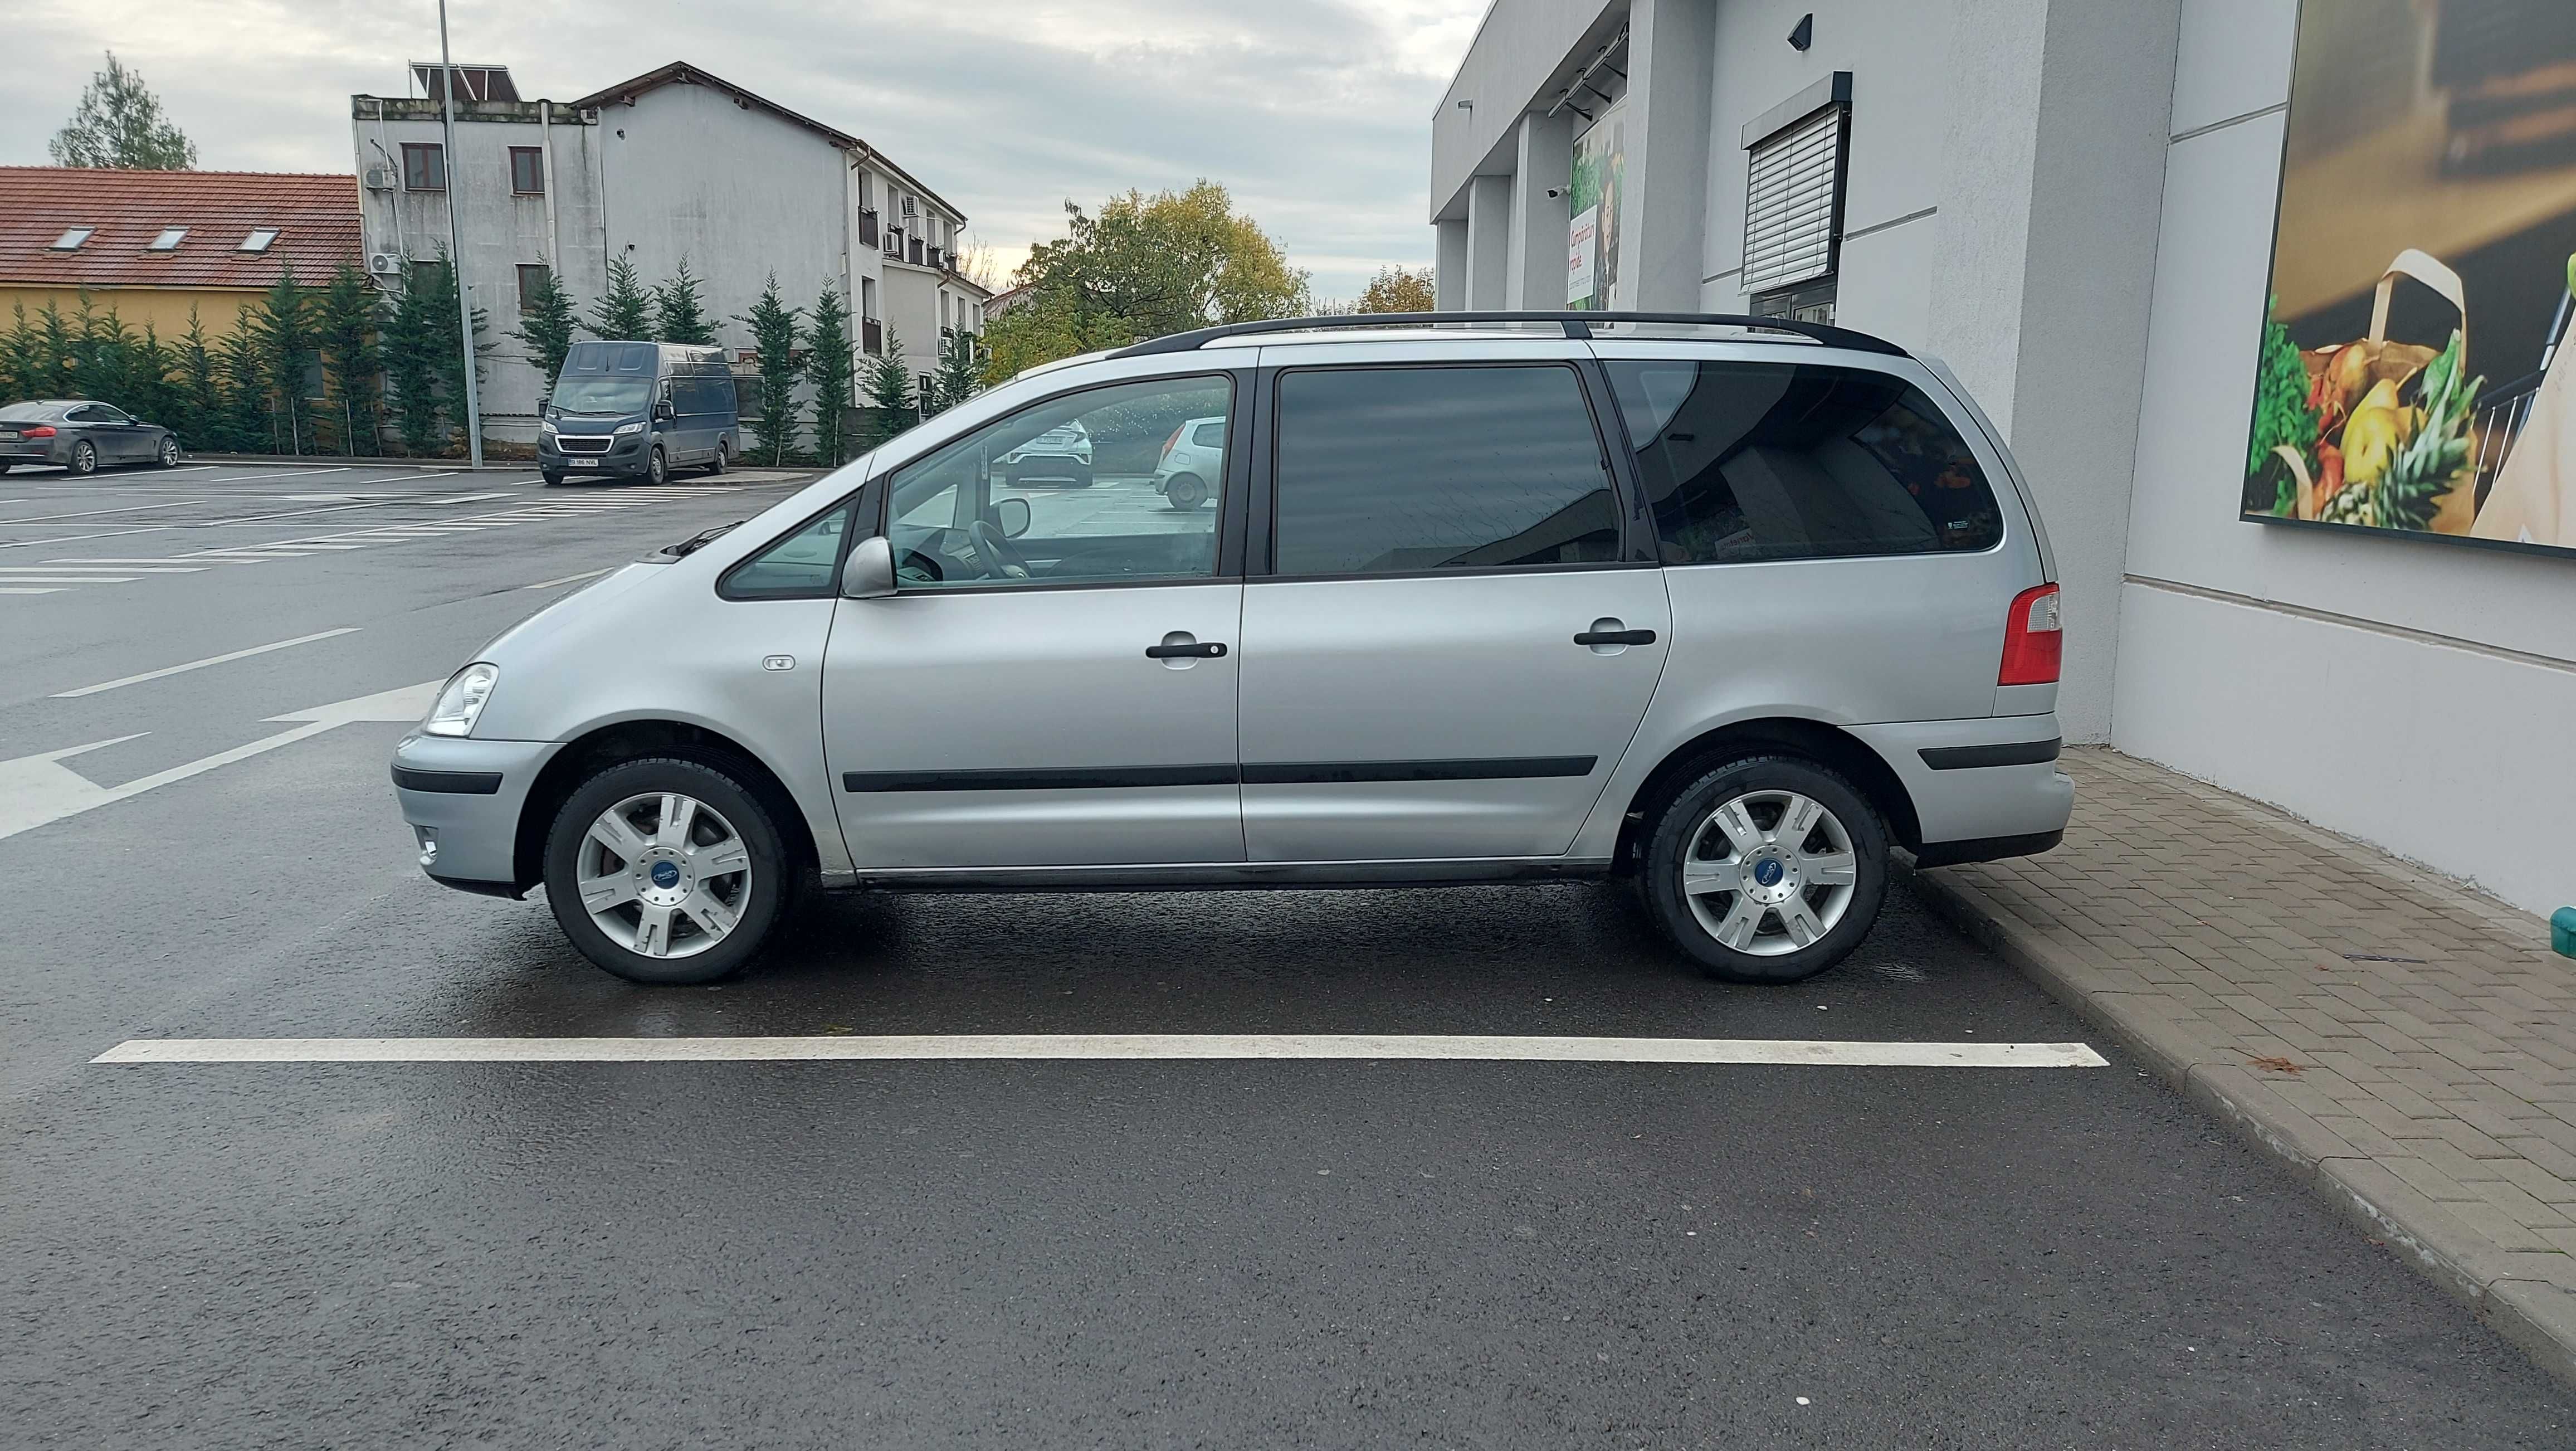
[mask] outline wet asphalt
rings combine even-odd
[[[1659,949],[1623,888],[1593,885],[1360,892],[827,898],[751,975],[716,988],[638,989],[597,973],[559,940],[543,903],[467,898],[421,880],[383,775],[398,723],[351,724],[0,839],[12,928],[0,941],[0,1446],[420,1446],[2559,1447],[2576,1443],[2576,1406],[2520,1355],[1903,891],[1853,960],[1808,986],[1760,992],[1703,982]],[[526,587],[620,561],[779,496],[750,484],[730,492],[0,599],[0,761],[143,732],[64,763],[111,787],[273,734],[269,716],[443,676],[483,639],[561,592]],[[2107,1068],[2034,1070],[1389,1062],[1018,1062],[92,1066],[90,1057],[131,1037],[717,1035],[1119,1031],[1500,1033],[2095,1042]],[[75,553],[143,557],[317,534],[305,521],[222,522],[323,505],[279,494],[367,493],[359,517],[438,519],[519,502],[420,503],[517,485],[489,478],[249,479],[263,467],[94,480],[79,509],[190,500],[148,531],[66,549],[24,518],[73,506],[0,504],[0,567]],[[53,693],[249,645],[350,625],[357,633],[68,701]]]

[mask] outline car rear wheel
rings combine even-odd
[[[67,467],[70,474],[83,475],[93,474],[97,466],[97,454],[94,444],[82,439],[74,444]]]
[[[1743,758],[1714,768],[1681,790],[1661,811],[1649,839],[1643,866],[1645,897],[1666,938],[1715,978],[1746,984],[1786,984],[1812,977],[1839,962],[1866,936],[1882,907],[1887,883],[1888,837],[1877,813],[1847,780],[1813,761],[1777,755]]]
[[[1181,474],[1168,479],[1165,491],[1169,507],[1176,511],[1189,511],[1199,509],[1209,495],[1205,483],[1195,475]]]
[[[181,450],[175,436],[165,436],[161,443],[157,457],[159,466],[165,469],[174,468],[180,463]]]
[[[584,955],[610,973],[641,984],[689,984],[719,981],[744,967],[781,919],[792,886],[790,860],[769,812],[733,777],[705,762],[649,757],[602,769],[575,791],[556,816],[545,849],[543,878],[550,906],[563,932]]]
[[[705,469],[708,476],[720,476],[726,473],[729,465],[729,448],[724,442],[719,441],[712,459]]]

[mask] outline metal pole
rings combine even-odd
[[[451,243],[451,268],[458,294],[460,332],[463,348],[463,377],[470,466],[479,470],[483,464],[476,362],[469,293],[464,280],[460,222],[456,190],[457,178],[454,107],[455,74],[449,52],[446,0],[439,0],[438,9],[442,67],[441,80],[443,119],[443,161]]]

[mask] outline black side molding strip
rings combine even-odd
[[[1997,860],[2041,854],[2054,849],[2062,843],[2063,829],[2042,833],[2013,836],[1957,840],[1924,844],[1914,852],[1917,868],[1925,868]]]
[[[392,779],[397,788],[439,794],[492,795],[498,794],[503,778],[500,772],[479,772],[426,770],[395,765],[392,769]]]
[[[1595,756],[1560,757],[1356,762],[1218,764],[1171,766],[879,772],[844,772],[841,785],[848,792],[1100,789],[1251,784],[1329,784],[1587,777],[1598,763]]]
[[[1085,789],[1233,785],[1238,781],[1238,768],[1230,763],[1216,764],[1140,767],[1063,768],[888,772],[845,772],[841,780],[845,791],[858,792]]]
[[[1367,783],[1421,781],[1455,781],[1573,777],[1589,776],[1598,760],[1593,756],[1506,758],[1363,762],[1287,763],[1245,763],[1242,776],[1246,785]]]
[[[2043,763],[2056,760],[2061,755],[2062,739],[2052,738],[2044,741],[1921,749],[1918,754],[1929,768],[1940,771]]]

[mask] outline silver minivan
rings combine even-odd
[[[633,563],[505,633],[452,678],[392,763],[398,798],[434,880],[507,897],[541,884],[564,933],[602,968],[642,983],[704,983],[742,968],[808,887],[932,890],[1343,887],[1628,877],[1677,951],[1729,982],[1788,983],[1831,967],[1869,931],[1897,849],[1928,865],[2035,853],[2058,843],[2073,803],[2054,714],[2061,637],[2052,555],[2022,479],[1993,429],[1941,366],[1874,337],[1805,322],[1583,312],[1304,319],[1215,327],[1037,368],[907,433],[756,517]],[[1209,437],[1211,508],[1174,509],[1156,488],[1158,452],[1183,425]],[[1077,427],[1090,444],[1094,489],[1019,488],[1009,459]]]

